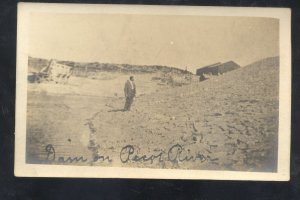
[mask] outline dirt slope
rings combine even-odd
[[[200,156],[204,158],[189,162],[182,161],[174,162],[163,162],[164,167],[179,167],[197,169],[215,169],[242,170],[264,170],[269,171],[277,170],[272,167],[276,163],[278,119],[278,81],[279,75],[278,58],[271,58],[253,64],[222,76],[217,77],[211,80],[178,88],[173,88],[137,98],[131,112],[109,112],[122,107],[122,101],[115,99],[111,100],[112,109],[108,108],[98,111],[89,121],[95,129],[95,133],[91,133],[99,147],[99,152],[112,154],[107,149],[111,149],[116,157],[124,145],[130,144],[139,150],[139,155],[151,155],[155,152],[165,151],[164,156],[172,145],[180,144],[184,149],[182,155]],[[162,163],[157,161],[157,165],[146,162],[132,162],[123,164],[124,166],[161,167]]]

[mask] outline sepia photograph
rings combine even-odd
[[[277,8],[235,8],[171,6],[141,6],[20,3],[18,7],[16,137],[15,176],[26,176],[114,178],[212,179],[239,180],[289,180],[290,118],[291,77],[290,10]]]

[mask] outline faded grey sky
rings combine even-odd
[[[279,55],[279,22],[277,19],[248,17],[221,17],[187,16],[170,16],[130,15],[104,14],[67,14],[45,13],[32,13],[30,20],[29,43],[29,55],[34,57],[47,58],[84,62],[95,62],[122,63],[146,65],[165,65],[183,68],[187,67],[190,71],[194,72],[196,68],[211,64],[219,61],[224,62],[232,59],[242,66],[266,57]]]

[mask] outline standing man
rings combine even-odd
[[[124,89],[125,96],[126,100],[124,108],[124,111],[129,111],[131,106],[133,102],[133,100],[136,94],[136,89],[134,81],[134,77],[132,76],[130,76],[130,79],[126,81]]]

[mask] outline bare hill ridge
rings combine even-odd
[[[192,74],[191,72],[174,67],[165,66],[157,65],[136,65],[124,64],[102,63],[96,62],[88,63],[68,61],[65,61],[57,60],[58,63],[65,64],[69,66],[73,67],[75,75],[79,75],[79,76],[86,73],[86,72],[90,73],[99,72],[110,72],[133,73],[155,73],[159,72],[164,73],[169,73],[171,72],[179,74]],[[50,60],[38,58],[29,57],[28,62],[29,67],[29,71],[33,71],[36,72],[40,71],[43,67],[45,67],[49,65]]]

